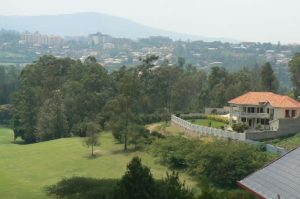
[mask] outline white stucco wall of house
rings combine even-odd
[[[285,109],[277,108],[275,108],[274,113],[274,119],[280,119],[285,118]]]

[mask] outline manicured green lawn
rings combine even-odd
[[[132,152],[124,153],[122,150],[124,145],[116,144],[113,139],[111,133],[103,133],[100,139],[102,145],[96,148],[99,155],[96,159],[89,159],[90,150],[85,146],[80,138],[68,138],[45,142],[36,144],[24,145],[15,144],[11,143],[14,135],[10,129],[0,127],[0,198],[7,199],[44,199],[48,198],[43,191],[44,186],[53,184],[65,177],[78,176],[82,176],[99,178],[116,179],[120,178],[125,172],[127,164],[133,156],[140,156],[144,164],[150,167],[155,178],[161,178],[165,175],[167,168],[155,163],[155,159],[147,153],[143,152]],[[182,175],[188,185],[192,186],[194,183],[186,175]]]
[[[211,127],[216,128],[220,128],[225,125],[227,124],[221,122],[215,121],[208,119],[197,119],[195,120],[187,120],[193,123],[194,124],[200,125],[203,126],[209,126],[209,123],[211,123]]]
[[[300,133],[297,134],[292,136],[280,138],[266,141],[264,142],[267,143],[272,144],[276,146],[282,147],[288,150],[291,150],[299,146],[300,146]]]

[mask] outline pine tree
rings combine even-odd
[[[117,185],[113,193],[112,199],[152,199],[156,198],[154,194],[157,194],[155,181],[148,167],[142,165],[141,160],[140,158],[136,157],[134,157],[128,165],[127,170],[125,174]]]

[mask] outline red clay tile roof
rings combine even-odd
[[[270,103],[272,107],[285,108],[300,108],[300,102],[297,101],[288,96],[278,95],[280,94],[275,94],[271,92],[248,92],[248,93],[233,99],[228,102],[228,103],[232,104],[247,105],[259,105],[263,103]]]

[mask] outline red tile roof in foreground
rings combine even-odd
[[[242,188],[252,193],[259,198],[266,199],[277,199],[279,194],[281,199],[299,199],[300,193],[300,147],[298,147],[284,155],[278,159],[272,162],[261,169],[251,174],[240,181],[238,181],[238,185]]]
[[[300,108],[300,102],[297,101],[288,96],[285,96],[277,94],[270,92],[248,92],[248,93],[233,99],[228,102],[228,103],[232,104],[245,105],[259,105],[267,103],[270,103],[272,107],[285,108]]]

